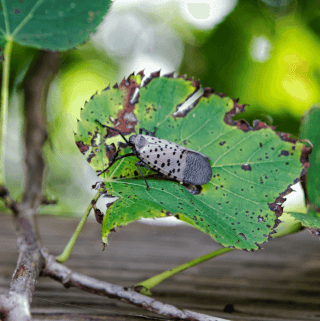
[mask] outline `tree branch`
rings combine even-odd
[[[58,53],[46,52],[41,51],[35,59],[33,64],[28,72],[24,83],[26,108],[25,109],[25,142],[26,150],[25,155],[26,167],[25,190],[22,202],[18,204],[11,199],[8,192],[4,186],[0,191],[0,195],[5,201],[6,206],[10,208],[13,212],[17,235],[17,244],[19,251],[17,266],[13,275],[9,293],[6,295],[0,295],[0,319],[8,321],[15,321],[20,320],[27,321],[31,320],[30,305],[37,280],[44,263],[44,257],[42,256],[40,239],[37,234],[36,225],[34,219],[38,209],[42,201],[42,185],[44,166],[45,165],[42,153],[42,148],[47,138],[44,119],[41,106],[45,106],[48,89],[52,77],[58,65]]]
[[[45,163],[42,152],[42,148],[48,136],[46,128],[46,119],[45,117],[46,103],[49,86],[59,64],[59,54],[54,52],[40,51],[28,73],[24,83],[25,93],[25,102],[26,106],[25,113],[25,145],[26,149],[25,158],[26,165],[25,190],[22,203],[27,204],[28,207],[37,209],[41,205],[42,197],[42,187],[43,175]]]
[[[171,305],[162,303],[151,298],[123,287],[105,282],[74,272],[61,264],[56,262],[54,256],[48,254],[43,251],[43,255],[46,256],[46,262],[40,276],[47,276],[63,284],[67,288],[73,287],[87,292],[113,299],[117,299],[123,302],[129,303],[154,313],[174,319],[198,321],[227,321],[227,320],[194,312],[187,310],[181,310]]]

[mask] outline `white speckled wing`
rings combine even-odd
[[[160,172],[167,176],[180,181],[184,180],[183,174],[186,166],[186,162],[187,152],[183,147],[176,144],[163,139],[161,139],[154,137],[148,137],[148,144],[142,147],[139,151],[139,157],[148,165],[155,170]]]

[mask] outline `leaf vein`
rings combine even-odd
[[[254,132],[252,132],[251,135],[248,135],[234,145],[223,154],[218,157],[214,164],[214,167],[218,161],[223,157],[229,153],[231,151],[238,145],[242,143],[244,141],[248,139],[252,136],[253,136]]]
[[[44,1],[45,0],[38,0],[35,4],[31,9],[27,16],[23,19],[13,32],[12,35],[12,37],[16,36],[18,33],[27,23],[29,21],[32,19],[34,13],[38,8]]]

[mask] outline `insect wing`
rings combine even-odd
[[[182,146],[181,147],[187,151],[189,151],[197,154],[202,156],[207,159],[211,160],[212,159],[208,156],[199,152]]]
[[[183,174],[186,164],[186,150],[180,146],[166,140],[153,137],[148,137],[148,144],[141,148],[139,157],[149,166],[153,169],[162,173],[166,176],[170,177],[179,181],[183,181]]]

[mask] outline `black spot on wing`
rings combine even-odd
[[[186,154],[183,153],[187,152],[181,146],[173,144],[168,141],[159,139],[153,144],[149,143],[146,147],[146,153],[141,153],[141,159],[145,161],[148,155],[148,161],[150,160],[152,165],[153,164],[157,166],[153,166],[153,168],[167,177],[175,179],[179,181],[183,181],[183,164],[185,164]],[[149,150],[152,149],[152,152]]]

